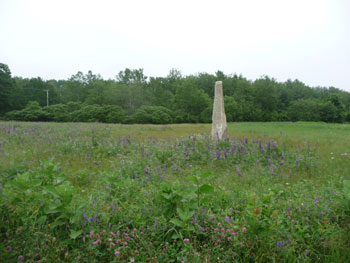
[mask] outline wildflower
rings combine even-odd
[[[100,162],[96,161],[93,161],[93,165],[94,164],[98,166],[100,165]]]
[[[183,241],[186,243],[188,243],[190,240],[187,238],[186,237]]]
[[[236,174],[237,172],[238,176],[242,177],[243,175],[240,171],[239,167],[237,165],[236,170]]]
[[[324,214],[321,210],[320,215],[320,216],[324,216]]]
[[[22,259],[23,257],[23,255],[19,255],[18,258],[18,259]]]
[[[247,227],[243,227],[242,230],[243,233],[245,233],[247,229],[245,228]]]
[[[110,241],[109,247],[114,247],[115,245],[115,243],[111,242]]]
[[[217,150],[216,155],[217,160],[220,160],[221,152],[222,151],[218,151]]]
[[[316,204],[320,202],[319,201],[316,197],[314,200]]]
[[[282,241],[278,241],[277,243],[277,247],[279,247],[283,246],[283,245]]]
[[[217,228],[215,228],[214,231],[217,232],[220,230]]]
[[[228,241],[232,241],[232,237],[228,237],[227,239]]]
[[[131,257],[130,262],[134,263],[135,261],[133,257],[132,259]]]
[[[94,231],[91,231],[90,233],[90,237],[94,237]]]
[[[306,257],[309,253],[309,250],[306,249],[305,252]]]
[[[229,216],[226,216],[225,219],[226,222],[228,223],[230,219]]]
[[[279,165],[280,166],[282,166],[286,163],[283,161],[281,161]]]
[[[149,174],[149,172],[147,168],[144,168],[144,170],[145,174]]]
[[[117,249],[115,252],[115,255],[119,255],[120,253]]]

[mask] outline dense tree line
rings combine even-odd
[[[247,79],[240,75],[226,75],[220,71],[213,75],[205,73],[200,73],[196,75],[184,76],[177,70],[172,69],[166,77],[146,77],[141,69],[132,70],[126,69],[118,73],[115,79],[104,80],[99,74],[95,75],[90,71],[86,74],[79,72],[66,80],[44,80],[39,77],[28,79],[12,76],[8,65],[0,63],[0,117],[8,120],[74,122],[138,123],[153,123],[157,124],[174,123],[182,123],[211,122],[214,89],[215,81],[222,80],[224,89],[226,115],[229,122],[236,121],[318,121],[342,123],[350,120],[350,93],[331,87],[321,87],[311,88],[298,80],[279,82],[272,78],[265,76],[253,81]],[[47,106],[46,93],[47,89],[49,93],[49,106]]]

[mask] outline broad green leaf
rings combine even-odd
[[[199,188],[199,192],[202,193],[206,194],[210,194],[214,193],[214,189],[211,185],[205,184],[203,185]]]
[[[46,216],[42,216],[37,220],[37,224],[42,225],[46,222],[47,218]]]
[[[194,212],[195,211],[186,211],[180,208],[177,208],[178,216],[179,214],[180,219],[184,221],[187,221],[193,216]]]
[[[162,193],[162,195],[164,198],[168,200],[172,198],[172,194]]]
[[[61,225],[65,224],[65,222],[63,221],[57,220],[59,221],[56,221],[49,226],[52,228],[54,228]]]
[[[211,176],[213,174],[209,171],[203,173],[202,172],[200,176],[202,180],[203,180]]]
[[[170,220],[170,222],[177,226],[182,228],[183,227],[183,223],[178,219],[176,218],[174,218]]]
[[[172,239],[176,239],[180,238],[180,235],[176,233],[175,233],[172,235]]]
[[[189,182],[190,181],[196,184],[198,183],[198,180],[196,176],[189,176],[186,178]]]
[[[74,231],[76,230],[71,229],[70,236],[70,238],[75,239],[82,233],[82,230]]]
[[[39,179],[33,179],[30,184],[31,184],[31,187],[36,187],[41,185],[42,183],[43,182]]]

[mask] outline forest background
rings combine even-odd
[[[350,93],[333,87],[310,87],[298,80],[288,80],[284,82],[279,82],[268,76],[263,76],[253,81],[248,79],[241,75],[233,74],[227,75],[218,70],[215,75],[206,73],[184,76],[176,69],[172,69],[166,77],[148,77],[144,75],[143,69],[126,69],[118,73],[114,79],[105,80],[99,74],[95,74],[90,71],[86,74],[79,72],[66,80],[44,80],[40,77],[32,78],[13,77],[8,65],[0,63],[0,119],[24,121],[86,122],[123,123],[145,123],[158,124],[181,123],[209,123],[211,120],[215,81],[223,80],[225,107],[228,122],[261,121],[319,121],[335,123],[350,122]]]

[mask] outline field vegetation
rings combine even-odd
[[[230,262],[348,262],[350,255],[350,124],[303,123],[229,123],[228,128],[228,140],[214,141],[209,136],[211,125],[207,124],[137,125],[85,123],[44,123],[0,122],[0,262]]]

